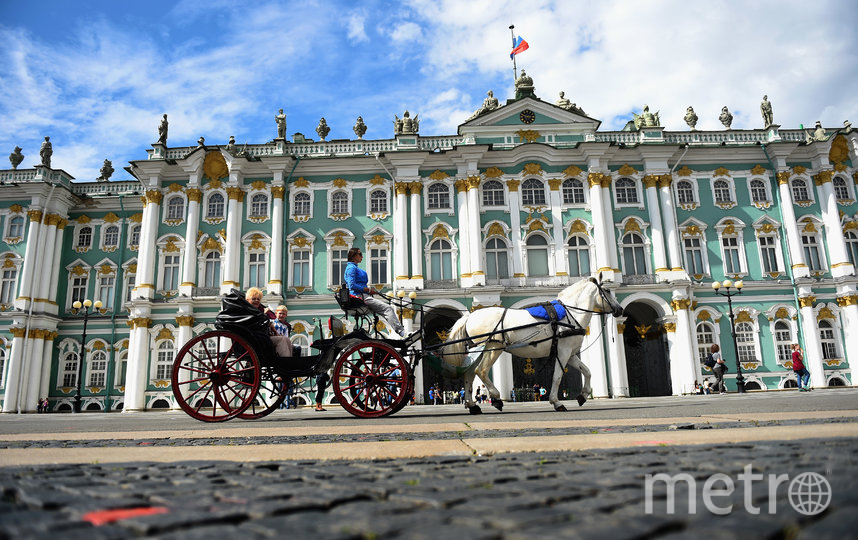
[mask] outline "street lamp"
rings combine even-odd
[[[714,281],[711,286],[716,294],[727,298],[728,304],[730,323],[730,328],[736,359],[737,377],[736,375],[737,393],[745,393],[744,378],[742,374],[738,348],[735,329],[734,313],[732,307],[732,297],[741,294],[744,285],[742,280],[734,282],[726,278],[723,282]]]
[[[76,392],[74,399],[74,412],[78,414],[81,410],[81,396],[82,374],[82,369],[85,358],[85,349],[87,325],[92,306],[97,310],[102,307],[102,303],[99,299],[93,303],[90,299],[85,299],[82,303],[76,300],[73,304],[73,313],[78,314],[83,307],[83,314],[84,320],[81,345],[81,354],[79,360],[77,369]]]

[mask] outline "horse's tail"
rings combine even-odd
[[[453,365],[461,365],[464,361],[467,350],[467,341],[468,335],[466,329],[468,314],[465,314],[454,324],[449,333],[447,340],[447,345],[443,348],[444,352],[444,362]]]

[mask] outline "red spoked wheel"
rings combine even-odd
[[[257,355],[248,342],[236,334],[224,331],[211,331],[192,338],[179,352],[174,363],[172,373],[172,389],[177,402],[184,411],[192,417],[205,422],[216,422],[225,421],[239,415],[252,405],[260,386],[260,365]]]
[[[369,418],[385,416],[399,410],[407,398],[410,375],[408,365],[395,349],[382,342],[374,341],[363,341],[346,348],[338,359],[334,367],[333,387],[340,405],[352,415],[363,418]]]
[[[285,399],[291,381],[282,379],[275,371],[273,367],[268,366],[262,368],[262,374],[259,389],[255,398],[247,409],[242,413],[237,416],[241,419],[252,420],[261,418],[280,408]]]

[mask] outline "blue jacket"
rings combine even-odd
[[[345,282],[352,296],[363,297],[364,289],[368,287],[368,276],[366,272],[357,266],[356,262],[348,261],[344,274]]]

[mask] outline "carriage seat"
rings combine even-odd
[[[355,318],[365,317],[372,313],[362,299],[350,295],[346,284],[342,284],[335,297],[341,309],[345,312],[346,316],[351,316]]]

